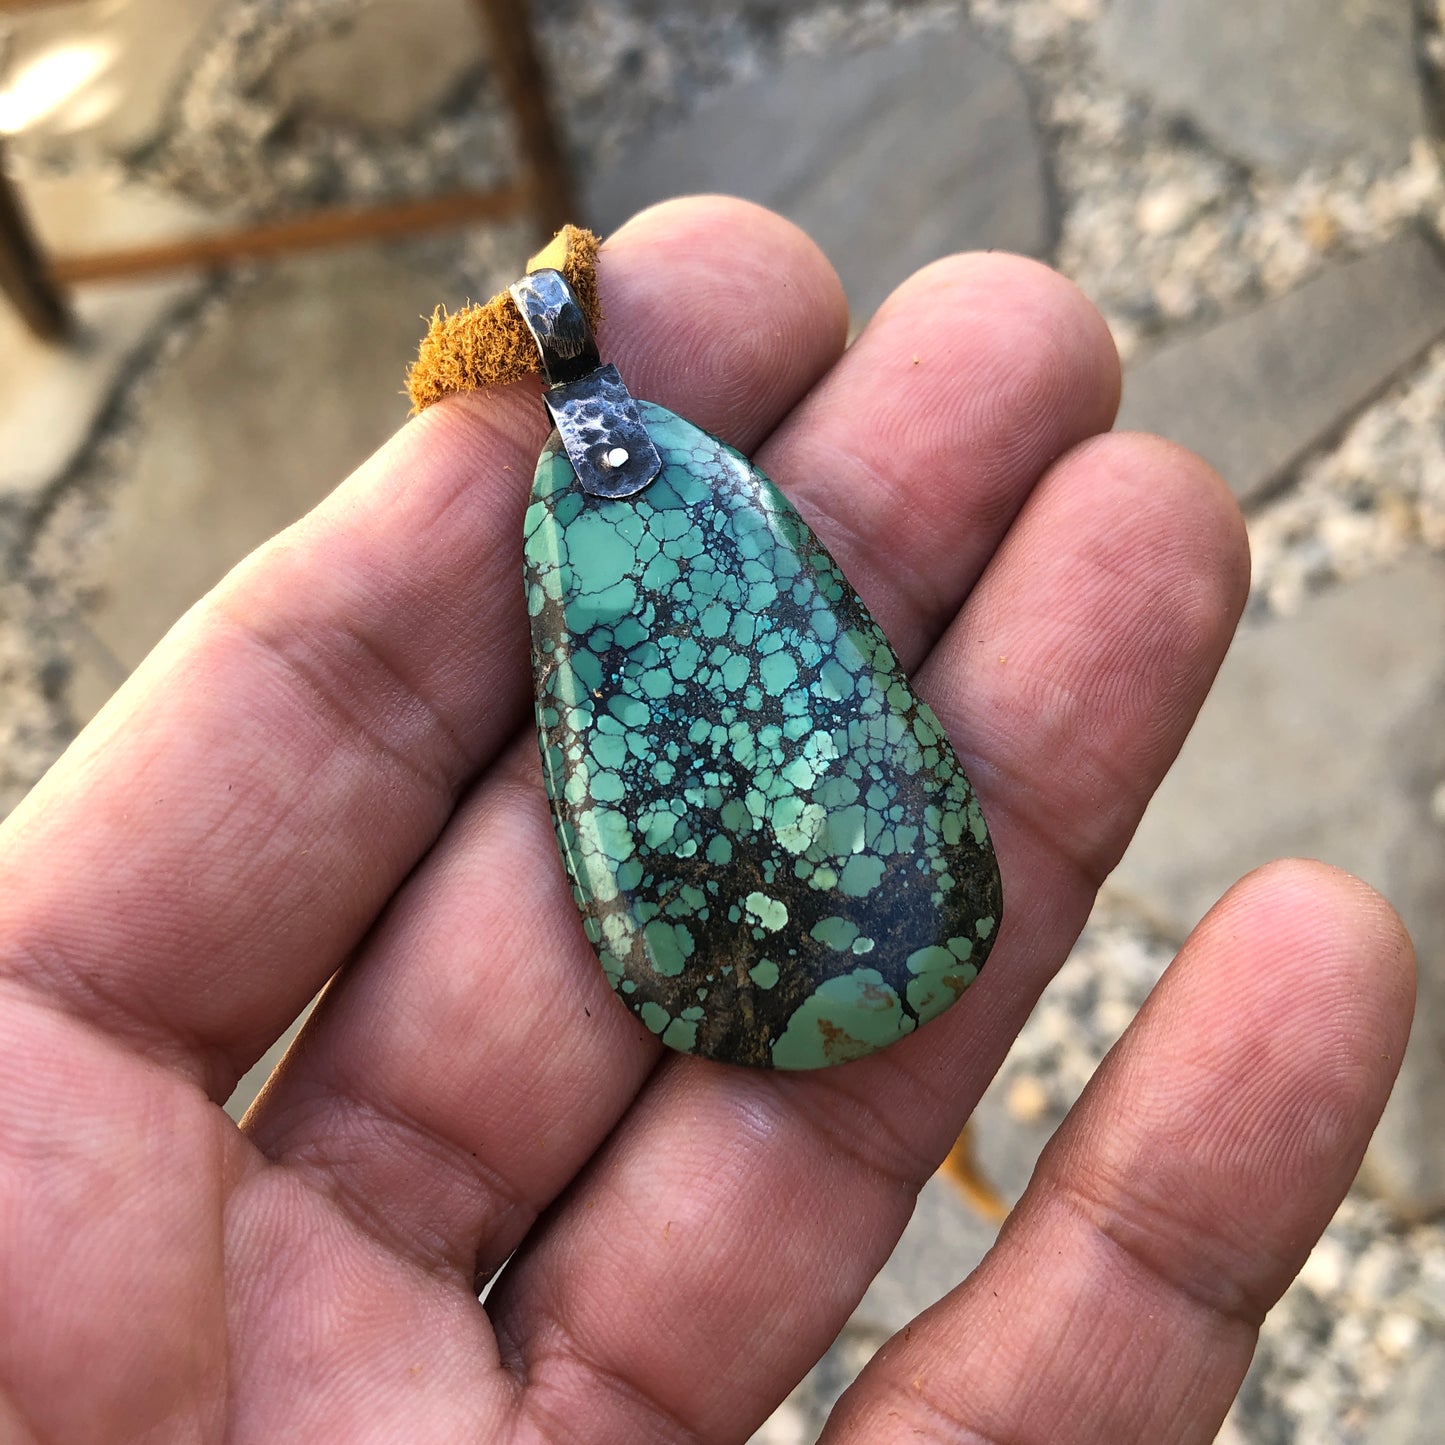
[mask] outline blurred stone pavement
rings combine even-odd
[[[1445,184],[1437,143],[1445,26],[1430,0],[977,0],[763,0],[731,11],[668,0],[562,0],[536,8],[558,108],[592,223],[606,230],[654,198],[710,188],[745,194],[783,209],[824,241],[845,280],[858,325],[909,270],[950,250],[995,246],[1050,260],[1105,311],[1128,367],[1121,425],[1159,431],[1203,452],[1233,485],[1248,516],[1256,570],[1248,616],[1207,708],[1069,963],[1038,1008],[978,1114],[983,1164],[1016,1199],[1041,1145],[1196,920],[1240,873],[1280,853],[1321,857],[1361,873],[1406,915],[1422,959],[1421,1009],[1399,1088],[1357,1188],[1267,1328],[1223,1441],[1417,1443],[1440,1440],[1438,1385],[1445,1353],[1445,1137],[1433,1122],[1445,1090]],[[433,305],[484,296],[513,276],[533,237],[517,224],[78,293],[82,341],[66,351],[38,346],[0,306],[0,813],[11,807],[180,613],[252,547],[307,509],[404,419],[401,372]],[[468,0],[87,0],[0,19],[0,135],[42,238],[53,249],[168,238],[271,210],[434,192],[505,175],[511,147]],[[995,1233],[935,1179],[897,1251],[832,1350],[756,1438],[774,1445],[813,1439],[830,1404],[881,1341],[968,1271]]]

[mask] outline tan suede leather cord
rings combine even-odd
[[[454,392],[513,381],[540,371],[537,347],[508,291],[502,291],[482,305],[471,305],[451,315],[438,305],[406,378],[414,415]],[[601,321],[596,274],[599,238],[589,231],[569,224],[528,265],[527,270],[555,269],[560,270],[577,295],[590,324],[595,330]]]

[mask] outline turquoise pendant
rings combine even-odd
[[[543,773],[559,846],[586,933],[617,994],[667,1046],[726,1063],[805,1070],[863,1057],[905,1036],[955,1002],[984,964],[1002,915],[999,874],[980,806],[936,716],[913,693],[888,643],[821,543],[778,490],[737,451],[659,406],[628,401],[657,454],[657,475],[627,496],[594,495],[581,484],[564,437],[554,432],[539,460],[525,526],[525,570]]]

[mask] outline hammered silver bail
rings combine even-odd
[[[508,289],[538,348],[544,384],[543,399],[583,491],[599,497],[620,498],[637,494],[653,481],[661,469],[661,458],[615,366],[602,364],[593,333],[577,295],[559,271],[546,269],[529,273]]]

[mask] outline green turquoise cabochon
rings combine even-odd
[[[729,1063],[810,1070],[861,1057],[898,1040],[954,1003],[983,965],[1001,918],[1000,877],[980,807],[939,721],[913,693],[887,641],[816,536],[777,489],[735,450],[661,407],[638,403],[664,465],[650,487],[624,500],[585,495],[554,433],[539,461],[525,527],[525,564],[543,768],[560,850],[588,936],[613,987],[647,1027],[673,1048]]]

